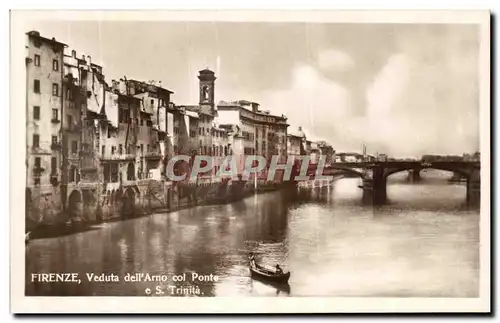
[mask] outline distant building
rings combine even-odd
[[[327,165],[333,162],[334,162],[335,155],[335,151],[333,147],[331,145],[324,141],[319,141],[317,144],[320,152],[320,156],[324,156],[325,160],[325,164],[327,164]]]
[[[287,156],[299,156],[308,154],[306,149],[307,143],[307,139],[305,134],[303,131],[300,125],[296,131],[290,131],[287,136]]]
[[[387,155],[385,154],[378,154],[377,157],[377,161],[382,162],[387,162],[388,160]]]
[[[336,161],[339,162],[349,162],[347,163],[362,162],[363,160],[363,155],[358,153],[346,152],[348,153],[343,152],[341,153],[336,153]]]
[[[277,154],[279,160],[286,160],[287,153],[286,146],[286,140],[288,124],[285,116],[270,115],[269,111],[263,111],[259,109],[259,104],[257,103],[244,100],[228,102],[221,101],[218,105],[217,110],[218,115],[217,122],[221,125],[236,126],[243,140],[243,151],[244,155],[259,155],[265,157],[269,162],[273,156]]]

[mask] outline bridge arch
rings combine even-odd
[[[385,170],[387,171],[384,174],[384,180],[387,180],[388,177],[394,174],[404,171],[414,170],[418,170],[419,172],[425,169],[432,169],[437,170],[448,171],[453,173],[457,173],[463,176],[468,180],[471,175],[471,173],[466,170],[457,168],[457,169],[450,167],[434,166],[430,166],[432,167],[421,167],[417,168],[413,167],[404,167]]]
[[[122,199],[122,215],[125,217],[130,217],[134,215],[135,211],[135,200],[136,194],[133,188],[129,187],[123,192]]]
[[[323,175],[328,176],[334,175],[333,171],[331,170],[336,170],[341,172],[335,172],[335,174],[340,174],[344,173],[353,175],[359,177],[363,179],[366,175],[364,173],[356,170],[357,169],[338,166],[333,165],[326,167],[323,171]],[[313,176],[316,172],[315,168],[312,174]],[[311,174],[307,174],[310,175],[312,175]]]
[[[69,196],[68,201],[68,214],[70,219],[75,219],[79,218],[81,214],[82,204],[82,193],[78,190],[73,190]]]

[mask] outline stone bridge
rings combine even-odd
[[[344,173],[360,177],[363,181],[363,197],[377,205],[386,203],[387,199],[387,178],[393,174],[404,171],[409,171],[412,180],[417,181],[420,176],[421,169],[432,169],[448,171],[458,174],[466,178],[467,186],[467,202],[471,204],[479,204],[480,200],[480,162],[452,161],[434,161],[430,162],[418,161],[389,161],[387,162],[379,162],[367,163],[363,162],[351,163],[333,163],[325,168],[322,175],[326,176]],[[313,174],[316,171],[312,170]]]

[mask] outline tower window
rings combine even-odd
[[[59,69],[59,61],[57,59],[53,59],[53,69],[54,71],[58,71]]]
[[[36,54],[34,56],[34,65],[36,66],[40,66],[40,55]]]

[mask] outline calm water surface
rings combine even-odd
[[[341,179],[328,188],[318,189],[301,196],[285,191],[263,194],[228,205],[199,207],[120,222],[101,224],[98,229],[64,237],[34,240],[29,245],[26,255],[28,280],[31,273],[62,272],[79,272],[82,280],[82,284],[54,283],[27,284],[27,295],[64,295],[145,296],[145,289],[160,286],[170,296],[168,285],[175,285],[171,281],[162,283],[150,282],[129,283],[123,282],[89,283],[86,278],[85,273],[114,273],[121,277],[129,273],[166,274],[169,278],[174,274],[211,274],[219,276],[218,282],[174,283],[178,286],[198,285],[203,296],[352,296],[471,297],[478,296],[479,274],[479,211],[465,207],[465,186],[461,184],[447,184],[445,175],[422,173],[424,179],[421,184],[407,184],[402,176],[391,176],[388,188],[389,204],[376,208],[361,204],[360,179]],[[284,269],[292,272],[288,287],[276,287],[251,279],[249,275],[247,256],[249,251],[256,252],[257,261],[272,266],[279,262]]]

